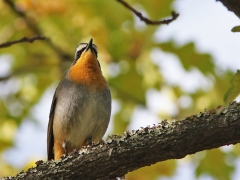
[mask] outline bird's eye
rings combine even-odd
[[[87,43],[82,43],[77,47],[75,55],[75,60],[79,59],[83,51],[85,50]]]
[[[79,59],[82,53],[85,49],[84,47],[83,49],[76,51],[75,58],[75,60]]]
[[[87,43],[81,43],[77,48],[75,53],[75,57],[73,63],[74,65],[76,62],[80,57],[83,51],[85,50]]]

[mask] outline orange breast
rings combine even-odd
[[[68,78],[73,81],[93,88],[101,89],[105,89],[107,86],[106,80],[105,79],[102,74],[101,70],[98,64],[95,54],[89,50],[86,52],[84,51],[81,56],[77,61],[70,69],[68,74],[67,77]]]

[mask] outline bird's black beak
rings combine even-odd
[[[92,45],[93,39],[91,38],[85,49],[85,51],[88,51],[89,48],[92,52],[93,50],[93,43]]]

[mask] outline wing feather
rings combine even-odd
[[[53,128],[53,122],[54,118],[55,110],[57,100],[56,91],[53,97],[52,103],[50,111],[49,120],[47,134],[47,150],[48,160],[54,159],[54,155],[53,150],[54,143]]]

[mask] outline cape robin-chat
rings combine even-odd
[[[106,80],[102,74],[100,65],[97,58],[98,51],[97,50],[97,46],[93,44],[92,38],[88,43],[82,43],[77,47],[74,60],[66,76],[59,84],[53,97],[49,118],[47,137],[47,146],[48,160],[54,159],[55,160],[59,159],[63,154],[67,154],[71,152],[75,149],[79,150],[82,146],[90,144],[94,142],[96,143],[100,141],[105,133],[109,123],[111,111],[111,95]]]

